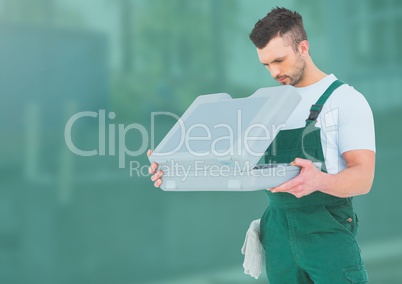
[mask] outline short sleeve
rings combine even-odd
[[[340,95],[336,97],[336,102],[334,102],[339,108],[339,115],[338,142],[340,154],[352,150],[365,149],[375,151],[375,134],[374,121],[372,111],[367,101],[364,96],[353,88],[347,85],[345,85],[339,88]]]

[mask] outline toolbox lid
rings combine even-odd
[[[301,100],[301,96],[293,86],[287,85],[275,87],[263,88],[259,89],[249,97],[233,99],[229,94],[223,93],[198,96],[163,139],[149,158],[151,162],[156,162],[160,165],[171,166],[175,163],[184,166],[194,166],[197,162],[206,165],[212,165],[244,168],[246,166],[252,167],[256,165],[279,131],[284,127],[287,120]]]

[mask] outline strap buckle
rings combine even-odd
[[[322,109],[322,107],[324,106],[315,104],[313,105],[312,106],[310,110],[310,114],[308,118],[308,120],[310,120],[315,121],[320,113]]]

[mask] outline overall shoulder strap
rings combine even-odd
[[[336,89],[340,86],[344,84],[345,83],[339,80],[335,80],[326,90],[320,97],[315,104],[311,106],[310,111],[309,117],[306,120],[306,126],[310,125],[311,123],[315,123],[317,118],[321,111],[323,106],[327,100],[333,92]]]

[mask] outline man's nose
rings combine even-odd
[[[270,71],[271,75],[274,79],[280,74],[280,69],[276,67],[271,66],[268,70]]]

